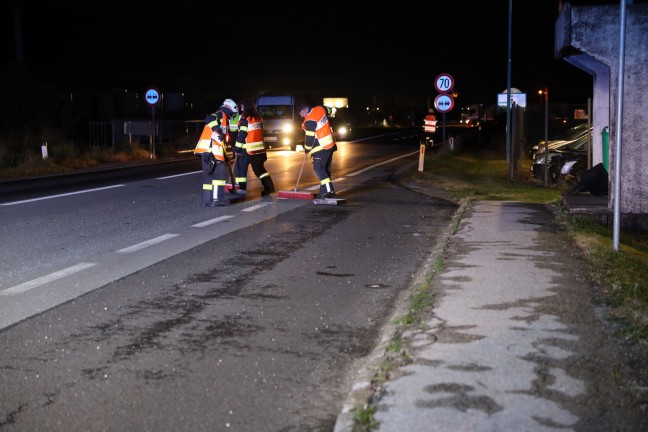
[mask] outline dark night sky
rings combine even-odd
[[[188,0],[74,1],[0,0],[2,17],[2,67],[15,56],[13,7],[20,4],[24,63],[45,79],[62,88],[97,91],[122,88],[140,91],[155,85],[163,92],[175,91],[217,94],[234,97],[255,95],[264,92],[296,92],[315,96],[347,96],[364,104],[374,96],[419,106],[435,96],[434,78],[442,72],[454,76],[458,103],[496,103],[497,94],[507,88],[508,40],[508,0],[397,2],[388,7],[373,2],[335,1],[317,3],[288,1],[266,2],[257,8],[248,2],[215,2]],[[527,93],[531,103],[539,89],[548,86],[553,100],[580,103],[591,97],[592,77],[564,61],[553,58],[554,23],[558,13],[558,0],[514,0],[513,5],[511,85]],[[571,4],[595,4],[591,1]]]

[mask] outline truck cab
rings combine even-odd
[[[289,146],[292,151],[296,151],[297,145],[303,145],[304,139],[304,133],[301,127],[302,123],[302,119],[298,112],[299,106],[302,101],[291,95],[262,95],[257,98],[256,105],[263,119],[264,131],[264,143],[267,148],[274,148],[284,146]]]

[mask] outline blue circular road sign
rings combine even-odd
[[[454,103],[454,98],[450,95],[445,93],[441,93],[436,97],[434,101],[434,105],[437,110],[442,113],[448,112],[453,109]]]
[[[151,105],[155,105],[159,102],[160,96],[159,91],[154,88],[150,88],[146,90],[145,97],[146,102]]]

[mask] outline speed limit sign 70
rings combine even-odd
[[[451,75],[446,73],[442,73],[437,76],[434,83],[436,90],[441,93],[446,93],[451,91],[454,85],[454,80]]]

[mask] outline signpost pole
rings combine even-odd
[[[155,106],[152,106],[152,128],[153,126],[152,135],[152,142],[151,159],[156,159],[156,136],[157,130],[156,126],[155,113]]]
[[[454,106],[454,99],[449,93],[454,86],[454,79],[450,74],[442,73],[437,76],[435,80],[435,89],[440,92],[434,100],[434,104],[436,109],[443,114],[443,120],[442,145],[446,145],[446,113],[452,110]]]
[[[152,111],[152,124],[150,134],[150,159],[156,159],[155,150],[155,145],[157,129],[155,119],[155,107],[158,103],[160,98],[160,94],[158,90],[154,88],[148,88],[145,93],[145,99],[148,104],[151,105]]]
[[[444,111],[442,115],[443,121],[443,125],[442,142],[444,146],[446,142],[446,114]]]

